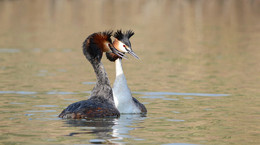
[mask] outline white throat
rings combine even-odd
[[[118,59],[115,61],[116,73],[116,77],[120,76],[121,75],[125,76],[124,75],[124,74],[122,66],[122,61],[121,63],[122,59],[118,58],[120,59]],[[125,78],[125,77],[124,76],[124,78]]]
[[[141,113],[141,110],[137,107],[133,101],[133,100],[130,89],[128,87],[126,79],[124,75],[121,61],[122,61],[121,59],[117,59],[115,62],[116,70],[116,76],[115,81],[113,87],[113,95],[115,103],[116,108],[118,109],[120,113]]]

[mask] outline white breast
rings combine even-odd
[[[122,66],[121,59],[117,59],[115,65],[116,63],[116,78],[113,87],[113,93],[115,104],[120,113],[141,113],[141,110],[137,107],[133,101],[133,100],[130,89],[128,87],[126,79],[124,75]]]

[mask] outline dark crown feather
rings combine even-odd
[[[104,35],[108,35],[107,36],[111,37],[113,32],[112,30],[108,30],[101,33]]]
[[[127,32],[126,30],[126,36],[129,38],[134,35],[134,32],[132,30],[128,30]]]
[[[128,39],[135,34],[134,33],[132,30],[125,31],[127,32],[122,32],[122,30],[118,30],[114,33],[114,37],[118,39],[119,40],[125,39],[123,38],[125,37],[129,38]]]

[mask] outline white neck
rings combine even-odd
[[[113,94],[115,105],[121,114],[122,113],[139,113],[141,112],[139,108],[134,104],[130,89],[128,87],[126,79],[124,75],[121,61],[122,61],[121,59],[117,59],[115,62],[116,70],[116,76],[115,81],[113,87]]]
[[[119,58],[119,60],[118,58],[115,62],[116,72],[116,77],[121,76],[119,75],[124,75],[123,69],[122,66],[122,61],[121,63],[122,59]]]

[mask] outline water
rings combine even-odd
[[[259,104],[260,68],[260,20],[259,1],[247,0],[236,1],[232,0],[192,1],[164,0],[160,1],[150,0],[132,1],[128,0],[100,1],[79,1],[23,0],[19,1],[1,0],[0,6],[0,144],[135,144],[166,144],[172,145],[217,144],[260,144]],[[135,31],[135,35],[131,39],[133,49],[142,60],[138,61],[131,57],[127,60],[123,60],[123,65],[128,84],[136,98],[145,104],[148,111],[147,116],[131,115],[122,115],[117,119],[67,120],[59,119],[58,115],[67,105],[80,100],[87,99],[96,81],[91,65],[86,61],[82,53],[81,46],[84,39],[91,33],[110,29],[115,30],[120,28],[124,30],[131,29]],[[104,58],[103,62],[112,84],[115,77],[114,64]]]

